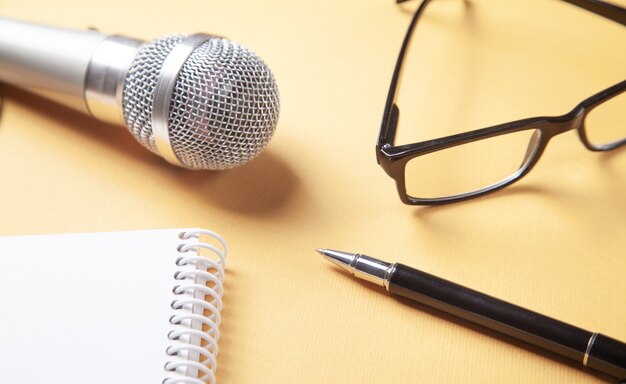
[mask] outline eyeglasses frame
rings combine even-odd
[[[385,106],[381,128],[376,146],[377,162],[389,176],[395,180],[399,196],[402,202],[409,205],[438,205],[462,201],[477,197],[496,191],[512,184],[527,174],[538,161],[550,140],[555,136],[568,131],[576,129],[580,139],[586,148],[592,151],[608,151],[626,144],[626,138],[607,145],[594,145],[588,140],[585,129],[585,117],[597,106],[626,91],[626,79],[584,100],[569,112],[561,116],[528,118],[421,142],[396,146],[394,145],[399,115],[399,108],[396,103],[396,96],[400,81],[402,69],[407,50],[416,25],[426,7],[433,0],[422,0],[412,19],[402,44],[394,70]],[[461,194],[438,198],[418,198],[410,196],[406,193],[405,174],[406,164],[414,158],[445,149],[505,134],[519,132],[526,130],[535,130],[540,133],[537,138],[534,134],[530,144],[534,144],[533,150],[527,152],[521,167],[511,176],[487,187]],[[568,3],[575,5],[626,26],[626,9],[621,7],[598,0],[562,0]],[[397,0],[398,4],[409,0]]]

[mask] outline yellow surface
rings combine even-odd
[[[356,282],[313,253],[316,246],[359,252],[412,266],[568,322],[626,341],[626,148],[608,155],[587,152],[572,131],[554,139],[534,171],[516,186],[477,200],[441,207],[411,207],[400,204],[393,181],[376,165],[374,147],[393,64],[410,16],[387,0],[335,1],[110,1],[105,2],[2,0],[0,15],[74,28],[97,26],[100,30],[147,38],[172,32],[210,32],[225,35],[259,53],[275,72],[281,92],[282,108],[278,129],[266,152],[248,165],[225,172],[193,172],[174,168],[141,148],[124,129],[106,125],[15,90],[3,90],[5,103],[0,125],[0,233],[6,235],[200,226],[220,231],[230,245],[218,373],[220,383],[416,383],[602,383],[603,379],[466,325],[387,297],[383,290]],[[475,0],[467,7],[460,1],[435,1],[417,32],[399,100],[402,113],[399,144],[526,117],[565,113],[586,97],[626,78],[626,29],[559,1],[523,1]]]

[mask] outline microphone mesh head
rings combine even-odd
[[[241,165],[258,155],[267,145],[275,130],[279,114],[279,93],[272,73],[263,61],[249,50],[231,41],[217,37],[206,40],[194,49],[180,70],[170,102],[168,124],[172,149],[179,160],[186,168],[221,170]],[[124,119],[129,130],[140,143],[155,154],[159,154],[152,130],[152,104],[158,76],[164,61],[173,48],[184,39],[185,35],[170,35],[150,41],[142,45],[129,70],[124,86],[123,99]]]

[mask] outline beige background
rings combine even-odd
[[[123,128],[103,124],[16,90],[3,88],[4,105],[0,126],[0,234],[10,235],[200,226],[220,232],[230,244],[218,377],[221,383],[377,383],[501,383],[556,382],[601,383],[607,381],[470,326],[388,297],[383,291],[354,281],[323,260],[312,250],[322,247],[358,252],[404,263],[588,329],[626,340],[626,243],[626,148],[607,155],[587,152],[572,131],[554,139],[535,170],[519,184],[486,198],[442,207],[411,207],[400,204],[393,181],[376,165],[374,147],[392,68],[410,15],[387,0],[344,1],[164,1],[1,0],[0,15],[79,29],[94,25],[103,31],[147,38],[173,32],[210,32],[225,35],[259,53],[274,71],[280,85],[282,108],[278,129],[266,152],[249,164],[226,172],[193,172],[175,168],[141,148]],[[418,29],[399,100],[403,115],[398,140],[400,144],[526,117],[565,113],[584,98],[626,78],[626,29],[558,1],[517,1],[474,0],[469,7],[460,1],[435,1]]]

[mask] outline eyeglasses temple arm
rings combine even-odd
[[[602,1],[598,0],[562,0],[568,3],[575,5],[586,10],[614,21],[625,26],[626,26],[626,8],[621,7],[617,5]]]
[[[617,5],[599,0],[561,0],[577,6],[591,12],[609,19],[626,26],[626,9]],[[397,5],[411,0],[396,0]]]
[[[402,66],[409,43],[416,25],[426,6],[432,0],[422,0],[418,9],[415,13],[412,19],[402,44],[394,70],[383,116],[383,120],[377,143],[377,147],[381,147],[386,144],[393,145],[394,143],[399,110],[395,103],[396,93],[401,76]],[[395,0],[399,3],[404,2],[409,0]]]

